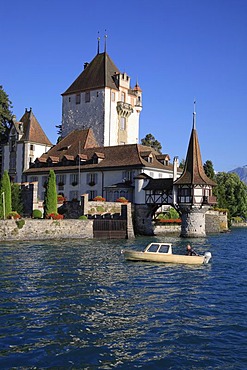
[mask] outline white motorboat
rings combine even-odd
[[[207,264],[212,256],[210,252],[205,252],[205,255],[185,255],[173,254],[172,247],[172,243],[160,243],[156,242],[154,243],[150,243],[143,251],[129,250],[121,250],[121,252],[124,256],[126,260],[137,261],[159,262],[164,263],[190,264]]]

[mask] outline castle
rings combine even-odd
[[[194,121],[184,172],[179,169],[177,157],[171,165],[169,154],[160,154],[151,147],[138,144],[139,140],[139,121],[142,108],[142,91],[137,82],[132,89],[130,77],[125,73],[120,72],[106,51],[100,53],[98,47],[98,52],[91,62],[84,65],[84,69],[75,80],[62,95],[62,121],[61,140],[53,146],[43,131],[31,109],[26,111],[20,122],[13,122],[8,142],[3,149],[3,170],[8,169],[12,181],[19,182],[36,183],[39,201],[43,201],[46,183],[50,170],[55,170],[57,185],[57,192],[68,200],[78,200],[82,194],[88,194],[89,200],[93,200],[97,196],[102,196],[108,201],[116,201],[120,196],[128,199],[134,206],[139,233],[151,234],[153,213],[162,205],[172,205],[183,215],[182,236],[205,236],[205,213],[215,201],[212,196],[213,182],[204,175]]]

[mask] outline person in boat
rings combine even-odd
[[[194,256],[198,256],[198,255],[192,248],[190,244],[188,244],[186,248],[187,254],[187,255],[191,256],[196,255]]]

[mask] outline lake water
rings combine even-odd
[[[233,229],[231,233],[209,236],[205,239],[191,240],[193,246],[198,252],[211,251],[213,258],[207,266],[192,266],[157,264],[141,262],[126,262],[121,254],[121,249],[135,244],[135,248],[139,248],[154,240],[169,241],[173,242],[178,253],[184,253],[187,240],[172,237],[140,238],[133,240],[110,241],[86,240],[77,241],[4,243],[0,244],[0,369],[184,369],[188,370],[213,369],[247,369],[247,229]]]

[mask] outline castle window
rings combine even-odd
[[[66,175],[57,175],[56,177],[56,181],[57,185],[63,187],[66,181]]]
[[[120,120],[120,128],[121,130],[125,130],[126,128],[126,118],[125,117],[121,117]]]
[[[78,174],[71,174],[70,177],[70,183],[72,186],[76,186],[78,183]]]
[[[97,196],[97,192],[94,190],[89,190],[88,192],[89,196],[89,200],[92,200]]]
[[[123,92],[121,92],[121,101],[124,102],[125,102],[125,93]]]
[[[115,101],[115,92],[112,92],[111,95],[111,100],[114,101]]]
[[[34,151],[35,150],[35,146],[32,144],[30,144],[30,151]]]
[[[97,184],[97,173],[90,173],[92,174],[87,174],[87,184],[91,186],[93,186]]]
[[[85,95],[85,100],[86,104],[88,102],[90,102],[90,92],[86,92]]]
[[[131,171],[123,171],[122,174],[122,180],[123,182],[127,182],[132,183],[133,179],[133,172]]]
[[[71,102],[71,97],[70,98],[69,96],[68,101]]]
[[[76,104],[80,104],[81,100],[81,95],[80,94],[76,94]]]

